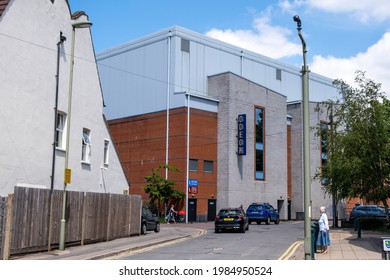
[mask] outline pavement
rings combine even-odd
[[[65,248],[63,251],[55,250],[24,255],[12,256],[10,260],[95,260],[110,259],[122,254],[128,254],[135,251],[142,250],[149,250],[153,247],[158,246],[164,246],[170,243],[176,243],[186,239],[195,238],[204,234],[209,230],[214,228],[210,223],[190,223],[186,224],[162,224],[160,233],[149,232],[145,235],[134,236],[127,238],[123,238],[80,246],[73,246]],[[330,228],[330,237],[331,245],[327,254],[315,253],[314,260],[382,260],[382,239],[383,233],[362,230],[360,239],[357,233],[353,228]],[[304,260],[305,258],[303,241],[293,243],[286,251],[280,259],[285,260]],[[390,234],[384,235],[389,236]]]
[[[379,232],[362,230],[360,239],[358,233],[352,228],[330,228],[330,246],[327,254],[320,254],[321,248],[316,248],[314,259],[317,260],[382,260],[382,237],[388,237],[390,234],[386,234]],[[302,244],[291,259],[304,259],[304,249]]]

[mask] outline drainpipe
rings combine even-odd
[[[187,94],[187,126],[186,149],[186,219],[185,219],[187,224],[188,222],[188,211],[189,207],[188,206],[189,194],[188,190],[189,184],[188,186],[189,176],[189,155],[190,145],[189,147],[190,141],[190,94]]]
[[[170,30],[168,36],[167,57],[167,88],[166,97],[167,101],[166,108],[166,158],[165,162],[168,166],[169,160],[169,127],[170,107],[170,73],[171,53],[171,32]],[[166,167],[165,172],[165,179],[168,179],[168,170]]]
[[[168,42],[167,49],[167,88],[166,97],[167,101],[166,106],[166,155],[165,164],[168,165],[169,161],[169,129],[170,109],[170,68],[171,58],[171,31],[169,31],[167,41]],[[167,214],[167,206],[165,201],[164,210],[164,218]],[[168,168],[165,168],[165,178],[167,181],[168,177]]]
[[[60,35],[60,40],[57,44],[57,61],[56,82],[56,88],[54,114],[55,112],[54,125],[54,132],[53,143],[52,162],[51,183],[51,192],[52,194],[54,188],[55,168],[55,163],[56,155],[55,157],[57,142],[57,138],[56,140],[57,132],[58,112],[58,102],[59,84],[59,80],[60,60],[60,50],[61,46],[66,39],[61,30]]]
[[[244,54],[242,50],[241,53],[241,57],[240,55],[241,61],[241,75],[243,78],[244,74]]]

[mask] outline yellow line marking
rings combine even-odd
[[[295,252],[300,245],[303,244],[303,241],[296,241],[290,246],[278,260],[288,260]]]

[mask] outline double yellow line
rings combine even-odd
[[[278,260],[289,260],[291,257],[295,252],[299,246],[303,244],[303,241],[297,241],[292,244]]]

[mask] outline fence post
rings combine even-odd
[[[129,204],[127,213],[128,217],[128,235],[130,238],[131,234],[131,229],[132,231],[131,224],[132,220],[131,219],[132,213],[131,208],[132,210],[132,196],[128,195],[128,198]]]
[[[2,255],[3,260],[7,260],[10,258],[11,250],[11,243],[12,239],[11,234],[12,230],[13,218],[14,196],[14,194],[9,194],[8,196],[6,208],[5,223],[4,240],[3,245],[4,243],[3,250],[3,257]]]
[[[112,196],[113,195],[109,194],[109,198],[108,215],[107,230],[107,234],[106,241],[107,241],[111,240],[109,238],[111,223],[111,210],[112,200]]]
[[[84,244],[85,235],[86,219],[87,221],[86,217],[87,199],[87,194],[88,193],[84,192],[83,201],[82,218],[81,238],[81,246],[85,245]]]
[[[51,192],[50,197],[49,217],[48,235],[48,251],[51,251],[52,237],[52,231],[53,213],[53,192]]]

